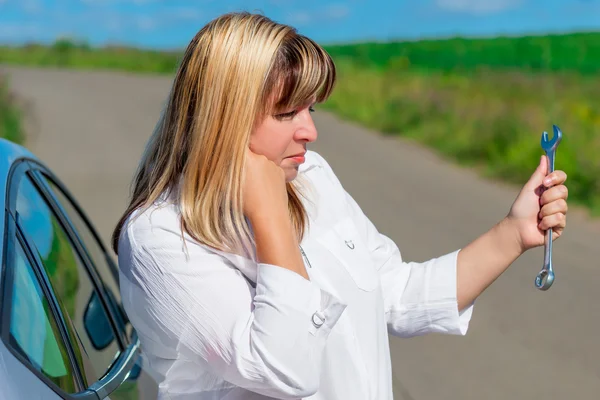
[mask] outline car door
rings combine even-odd
[[[0,399],[24,399],[57,400],[77,394],[82,398],[98,399],[97,395],[91,391],[86,391],[78,370],[73,368],[71,361],[75,354],[64,334],[63,321],[33,256],[21,232],[17,227],[13,215],[5,212],[5,222],[2,245],[4,250],[2,261],[2,273],[0,281]]]
[[[116,263],[97,233],[91,221],[65,186],[52,172],[40,165],[36,165],[33,172],[34,178],[38,183],[52,198],[75,234],[92,270],[98,275],[103,285],[102,289],[106,296],[107,302],[115,315],[116,324],[126,346],[139,345],[135,332],[122,307],[118,280],[119,276]],[[158,389],[157,383],[146,370],[146,366],[143,362],[143,356],[141,352],[127,380],[120,385],[111,395],[111,400],[148,399],[156,400]]]
[[[118,291],[112,291],[119,286],[114,282],[114,272],[110,272],[113,281],[105,280],[92,258],[93,251],[85,246],[76,225],[71,219],[65,207],[55,193],[57,188],[61,188],[60,182],[42,165],[29,161],[12,176],[10,187],[10,209],[16,224],[16,230],[22,238],[47,292],[59,321],[59,329],[66,345],[67,358],[75,379],[72,387],[51,387],[63,398],[70,398],[75,394],[93,394],[95,398],[119,400],[141,399],[136,379],[141,375],[136,363],[139,358],[139,344],[132,329],[127,337],[126,322],[118,301]],[[60,191],[66,198],[70,199],[65,189]],[[74,209],[80,211],[75,202],[70,202]],[[87,221],[81,212],[83,221]]]
[[[88,388],[88,376],[84,368],[89,364],[89,359],[83,354],[71,320],[63,311],[63,298],[57,296],[49,277],[53,275],[66,284],[58,287],[60,293],[65,286],[72,287],[73,279],[79,272],[68,257],[70,248],[65,245],[65,236],[48,225],[51,217],[44,208],[36,209],[39,198],[27,199],[30,192],[27,188],[26,172],[29,168],[27,162],[15,162],[9,174],[5,196],[5,223],[3,235],[2,302],[1,330],[3,359],[9,363],[1,373],[9,379],[0,391],[2,395],[10,398],[69,399],[98,400],[98,394]]]

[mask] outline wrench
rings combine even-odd
[[[552,227],[546,231],[545,239],[544,262],[543,267],[536,277],[535,284],[537,288],[544,291],[549,289],[553,283],[555,277],[552,262]],[[562,131],[555,125],[553,125],[553,138],[549,141],[547,132],[543,132],[541,140],[541,147],[546,153],[548,161],[548,175],[554,171],[556,150],[562,138]]]

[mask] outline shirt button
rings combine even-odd
[[[312,321],[313,325],[317,328],[319,328],[324,324],[325,320],[325,318],[323,314],[319,312],[315,312],[312,317]]]

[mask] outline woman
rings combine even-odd
[[[325,51],[311,40],[260,15],[233,12],[211,21],[194,37],[186,51],[164,111],[136,175],[132,200],[113,235],[113,247],[119,254],[122,300],[160,387],[160,399],[277,399],[377,400],[393,398],[388,333],[406,337],[434,332],[465,335],[475,299],[525,250],[544,244],[544,229],[553,228],[557,238],[565,228],[566,203],[565,172],[555,171],[544,184],[548,189],[540,196],[537,192],[546,174],[544,157],[503,220],[464,248],[423,263],[405,263],[396,244],[377,230],[342,186],[323,157],[305,148],[318,137],[310,115],[313,104],[326,100],[335,84],[335,66]]]

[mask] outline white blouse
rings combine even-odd
[[[458,250],[423,263],[405,263],[396,244],[378,231],[342,186],[327,162],[317,152],[309,151],[298,176],[314,188],[306,205],[310,218],[310,226],[301,246],[310,280],[283,268],[208,248],[180,231],[178,208],[170,198],[164,198],[148,210],[135,213],[124,229],[119,244],[119,263],[124,307],[140,338],[145,359],[159,385],[159,399],[182,400],[248,400],[271,399],[352,400],[392,400],[392,376],[388,334],[407,337],[434,332],[461,335],[466,334],[474,305],[459,313],[457,305],[456,266]]]

